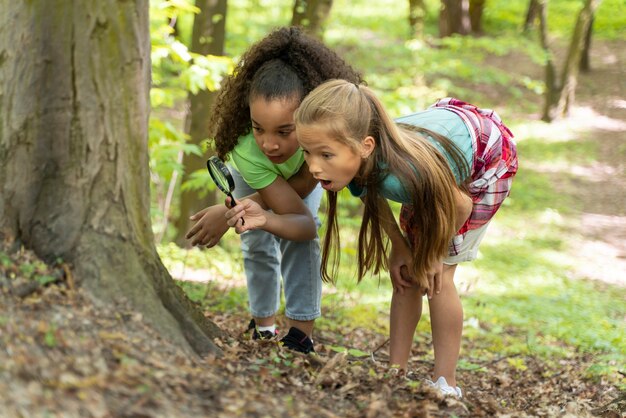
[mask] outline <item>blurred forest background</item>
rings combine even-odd
[[[316,393],[308,416],[486,416],[512,413],[517,416],[623,416],[626,410],[626,74],[626,3],[622,0],[414,0],[407,1],[323,0],[150,0],[151,73],[149,134],[150,222],[160,258],[183,292],[236,342],[219,346],[227,355],[224,363],[212,363],[218,380],[229,373],[233,394],[193,383],[209,379],[205,366],[184,364],[186,376],[163,363],[175,363],[165,354],[145,366],[154,371],[144,378],[138,357],[160,349],[142,341],[148,331],[130,330],[146,353],[116,346],[109,355],[117,357],[118,374],[110,373],[105,382],[57,376],[55,385],[28,386],[29,370],[20,396],[29,401],[3,399],[6,410],[22,414],[1,416],[40,416],[65,410],[80,415],[81,407],[55,403],[50,393],[71,392],[76,403],[97,397],[101,402],[81,416],[200,416],[220,404],[220,416],[299,416],[298,397]],[[223,76],[231,72],[240,54],[275,27],[294,23],[303,25],[359,70],[395,117],[425,108],[439,98],[451,96],[497,111],[515,135],[521,165],[510,196],[492,224],[476,261],[460,268],[458,285],[466,312],[459,380],[469,394],[463,404],[438,399],[425,408],[416,381],[386,394],[372,379],[385,374],[366,360],[385,360],[391,287],[387,276],[365,278],[357,287],[354,264],[361,203],[347,195],[341,195],[342,264],[336,285],[325,285],[322,317],[315,324],[321,364],[269,347],[254,348],[241,337],[247,323],[247,297],[238,237],[231,231],[212,249],[189,248],[184,239],[189,216],[208,205],[223,202],[204,167],[212,152],[204,123]],[[21,259],[4,249],[0,254],[5,280],[25,277],[43,286],[60,284],[39,260]],[[426,376],[432,363],[428,310],[418,327],[412,368]],[[44,352],[68,344],[60,325],[42,321],[34,328]],[[0,313],[1,342],[8,344],[14,309]],[[288,375],[301,368],[307,369],[304,387]],[[99,342],[129,340],[109,329]],[[13,376],[11,366],[0,366],[0,377]],[[174,397],[158,381],[170,379]],[[273,400],[262,398],[265,389]],[[113,388],[112,381],[127,389]],[[116,406],[112,398],[125,400]]]

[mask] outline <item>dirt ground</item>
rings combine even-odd
[[[496,357],[482,365],[490,372],[482,374],[462,371],[458,375],[466,390],[463,400],[443,398],[412,376],[393,375],[386,369],[384,350],[386,336],[359,329],[320,332],[316,339],[317,356],[295,355],[272,342],[254,343],[241,333],[248,317],[244,311],[211,318],[231,335],[229,340],[220,343],[224,351],[223,358],[190,358],[155,333],[136,313],[98,306],[62,278],[67,276],[60,267],[37,267],[52,283],[31,290],[20,265],[37,265],[34,255],[19,249],[0,262],[0,417],[255,417],[369,417],[408,416],[425,417],[454,416],[549,417],[626,416],[626,395],[607,382],[593,382],[584,378],[583,371],[595,361],[590,355],[575,353],[553,365],[536,358],[525,358],[526,371],[515,367],[513,359]],[[574,167],[572,175],[555,181],[567,182],[567,189],[582,205],[580,216],[580,241],[574,250],[585,262],[576,277],[604,281],[626,288],[626,101],[625,42],[594,44],[594,72],[581,76],[573,117],[558,123],[596,134],[603,153],[597,167]],[[337,353],[330,348],[336,340],[346,347],[371,347],[372,355],[358,358],[359,353]],[[419,362],[416,377],[433,365]],[[426,350],[426,346],[416,348],[415,355]]]

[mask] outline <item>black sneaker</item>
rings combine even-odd
[[[259,331],[256,325],[254,318],[253,317],[250,322],[246,331],[246,333],[252,330],[252,339],[255,340],[268,340],[274,338],[278,333],[277,329],[273,334],[271,331]]]
[[[306,354],[311,352],[315,352],[312,340],[303,332],[297,328],[291,327],[287,335],[280,340],[284,346],[292,350],[304,353]]]

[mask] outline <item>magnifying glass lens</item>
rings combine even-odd
[[[231,194],[235,187],[234,179],[225,164],[217,157],[213,156],[207,160],[207,168],[214,182],[221,191],[231,198],[231,208],[236,205],[234,197]],[[241,217],[242,225],[246,223]]]
[[[222,171],[218,168],[211,164],[209,166],[209,170],[212,177],[217,186],[225,193],[231,193],[229,182]]]
[[[235,186],[233,178],[225,164],[218,158],[218,157],[214,156],[209,158],[207,162],[207,167],[210,174],[213,180],[220,190],[227,194],[232,192]]]

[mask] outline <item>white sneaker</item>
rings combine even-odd
[[[444,376],[440,376],[435,383],[429,380],[425,380],[427,384],[432,387],[439,390],[444,396],[453,396],[458,398],[462,398],[462,391],[458,386],[456,387],[449,386]]]

